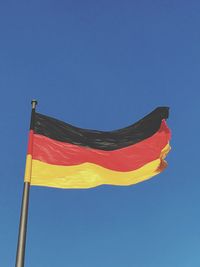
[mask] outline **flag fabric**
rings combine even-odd
[[[39,113],[34,113],[34,123],[30,130],[29,141],[25,174],[25,181],[32,185],[53,187],[60,188],[89,188],[105,184],[122,186],[135,184],[144,181],[161,172],[166,168],[167,164],[164,159],[170,150],[169,140],[171,135],[165,120],[168,118],[169,108],[165,107],[159,107],[139,121],[128,127],[112,131],[98,131],[78,128],[54,118],[43,115]],[[26,174],[31,170],[31,175]]]

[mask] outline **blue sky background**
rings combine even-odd
[[[148,181],[128,187],[103,186],[88,190],[66,190],[38,187],[31,188],[26,258],[26,267],[95,267],[200,267],[200,211],[199,207],[200,183],[198,171],[199,161],[199,150],[200,48],[200,1],[168,1],[164,0],[116,1],[111,0],[93,1],[59,1],[44,0],[26,1],[1,1],[0,3],[0,69],[1,115],[0,222],[0,266],[14,266],[16,250],[27,141],[31,108],[30,101],[35,97],[39,102],[38,111],[80,127],[103,130],[112,130],[127,126],[139,119],[156,107],[164,105],[170,106],[170,117],[168,123],[172,130],[172,150],[168,157],[169,166],[165,172]]]

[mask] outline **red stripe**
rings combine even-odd
[[[32,154],[33,148],[33,141],[34,135],[33,130],[30,130],[29,133],[28,143],[27,154]]]
[[[160,129],[153,136],[133,145],[124,148],[111,151],[107,151],[95,149],[88,148],[54,140],[49,138],[42,135],[34,134],[34,141],[33,158],[50,164],[67,166],[76,165],[87,162],[94,163],[109,169],[119,171],[130,171],[134,170],[155,159],[159,158],[161,150],[166,146],[169,141],[170,137],[170,131],[163,119]]]

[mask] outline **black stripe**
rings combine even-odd
[[[159,130],[161,123],[162,119],[168,119],[169,107],[159,107],[139,121],[132,125],[128,127],[117,130],[107,132],[103,131],[90,130],[78,128],[66,123],[50,117],[37,113],[35,113],[35,127],[34,132],[62,142],[65,142],[77,145],[82,146],[109,151],[129,146],[139,142],[151,136]]]
[[[32,108],[31,116],[30,129],[30,130],[34,130],[35,118],[36,115],[35,108]]]

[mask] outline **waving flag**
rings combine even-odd
[[[150,178],[164,170],[167,165],[165,158],[170,149],[169,141],[170,139],[170,131],[165,121],[168,117],[168,107],[159,107],[139,121],[128,127],[117,130],[105,132],[78,128],[56,119],[37,113],[34,114],[34,122],[31,127],[30,132],[26,171],[25,173],[25,182],[29,182],[32,185],[45,186],[61,188],[89,188],[104,184],[117,185],[132,185]],[[26,175],[27,173],[31,173],[31,175]]]

